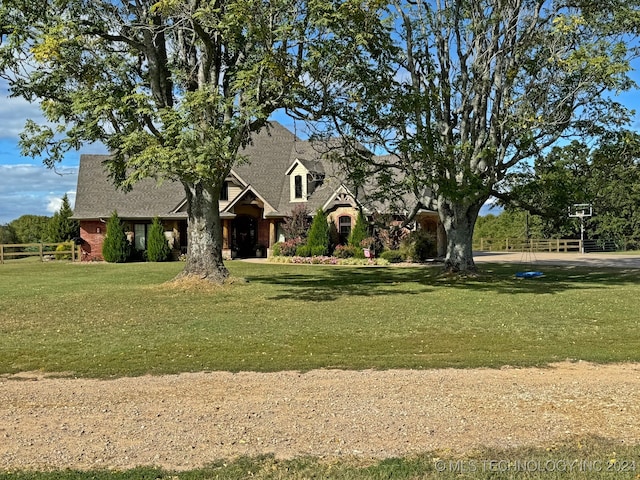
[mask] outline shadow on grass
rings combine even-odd
[[[429,294],[437,289],[448,288],[481,291],[497,294],[554,294],[569,290],[586,289],[602,289],[615,286],[640,284],[640,270],[565,266],[540,266],[535,270],[541,270],[544,274],[542,278],[516,279],[515,273],[522,270],[522,265],[502,264],[482,264],[478,277],[465,277],[446,275],[439,266],[397,268],[393,267],[333,267],[297,266],[296,274],[290,272],[274,275],[260,275],[258,270],[254,270],[245,278],[252,283],[279,286],[278,293],[269,298],[276,300],[291,299],[318,302],[331,301],[344,296],[357,296],[408,295]]]

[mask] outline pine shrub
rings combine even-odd
[[[359,212],[355,225],[351,231],[348,240],[348,244],[355,247],[360,248],[363,240],[369,237],[368,226],[367,222],[365,218],[362,214],[362,212]]]
[[[329,248],[329,227],[327,219],[320,207],[317,211],[310,228],[307,240],[307,246],[309,247],[311,255],[327,255]]]
[[[115,210],[107,222],[107,231],[102,248],[102,255],[105,261],[112,263],[123,263],[127,261],[130,253],[130,245],[127,238],[124,225]]]
[[[60,210],[54,214],[53,218],[47,223],[47,236],[50,242],[64,242],[79,237],[79,222],[71,219],[73,212],[66,194],[62,197],[62,202]]]
[[[166,239],[163,226],[158,217],[155,217],[148,231],[147,246],[147,260],[151,262],[163,262],[168,260],[171,253],[171,250]]]

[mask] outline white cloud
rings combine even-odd
[[[59,209],[62,196],[67,193],[72,208],[75,200],[75,192],[77,181],[77,167],[62,167],[54,171],[42,165],[20,164],[22,165],[0,165],[0,225],[26,214],[43,215],[49,216]]]
[[[46,123],[40,110],[40,106],[38,102],[30,103],[22,98],[9,98],[9,93],[6,81],[0,80],[0,118],[2,118],[2,123],[0,127],[0,138],[17,138],[24,127],[26,119],[31,119],[41,124]]]

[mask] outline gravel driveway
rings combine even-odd
[[[0,377],[0,470],[68,468],[80,469],[129,468],[141,465],[155,465],[170,469],[192,469],[222,458],[272,453],[281,458],[304,456],[382,458],[431,451],[464,453],[481,447],[549,446],[558,441],[595,435],[627,443],[640,442],[640,364],[597,366],[581,362],[556,364],[549,368],[404,371],[358,371],[318,370],[302,374],[295,372],[259,373],[203,373],[110,380],[58,379],[29,374]]]

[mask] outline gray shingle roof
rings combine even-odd
[[[324,145],[298,139],[295,135],[277,122],[272,122],[268,127],[263,129],[241,153],[248,161],[234,167],[233,171],[276,210],[269,216],[287,216],[298,203],[290,202],[289,179],[286,174],[296,159],[309,170],[324,175],[324,180],[311,194],[306,203],[308,211],[312,213],[324,205],[344,181],[344,173],[339,166],[322,157]],[[152,179],[145,179],[136,184],[130,192],[126,193],[115,189],[102,165],[108,155],[81,155],[74,218],[81,219],[108,218],[115,209],[121,218],[150,218],[157,216],[164,218],[186,218],[186,211],[176,212],[176,208],[185,202],[185,194],[180,182],[169,181],[159,183]],[[362,202],[367,208],[376,203]]]
[[[81,219],[88,219],[107,218],[116,210],[121,218],[151,218],[155,216],[168,217],[186,218],[186,213],[175,214],[171,213],[185,197],[185,193],[181,184],[177,182],[164,182],[160,184],[153,179],[146,179],[138,182],[132,190],[126,193],[116,189],[107,174],[103,165],[104,161],[108,159],[109,155],[81,155],[74,213],[74,218]]]

